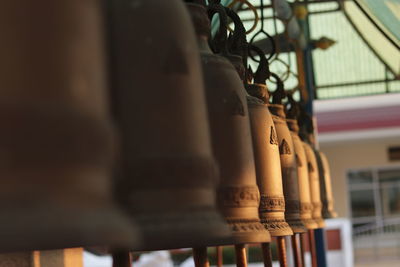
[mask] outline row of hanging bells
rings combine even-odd
[[[265,55],[255,47],[249,48],[260,55],[261,63],[251,84],[247,68],[247,45],[240,20],[234,12],[213,1],[206,7],[204,1],[187,1],[186,5],[180,0],[137,0],[105,1],[106,6],[97,1],[66,0],[58,1],[45,0],[33,3],[23,0],[7,2],[0,12],[3,40],[0,44],[1,64],[0,90],[1,152],[0,179],[1,235],[0,251],[14,251],[82,246],[104,246],[112,248],[128,248],[136,251],[206,246],[270,242],[271,236],[284,236],[323,226],[323,218],[334,217],[330,178],[326,157],[298,137],[297,114],[286,117],[282,100],[285,96],[282,81],[269,71]],[[211,34],[210,17],[219,16],[220,28],[213,40],[208,40]],[[265,81],[272,77],[278,81],[278,88],[273,94],[271,104]],[[228,16],[235,24],[235,33],[227,38]]]

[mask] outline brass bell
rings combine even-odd
[[[336,211],[334,209],[334,201],[332,189],[332,185],[330,168],[328,159],[324,153],[320,151],[320,155],[322,162],[322,166],[324,170],[324,174],[326,189],[327,208],[327,212],[330,214],[331,218],[334,218],[338,216]]]
[[[319,171],[317,162],[315,154],[310,144],[303,142],[303,146],[306,154],[308,169],[309,181],[310,185],[311,199],[313,206],[312,216],[314,220],[317,224],[319,229],[325,227],[324,221],[322,217],[322,205],[320,192],[319,177]]]
[[[297,170],[299,185],[300,211],[300,216],[302,221],[307,229],[314,229],[318,228],[317,223],[313,220],[312,216],[313,206],[311,200],[310,189],[307,160],[303,144],[299,136],[299,130],[297,118],[298,114],[297,105],[290,94],[288,94],[289,103],[291,107],[287,112],[287,119],[286,119],[291,135],[294,145],[294,149],[295,157],[297,165]]]
[[[249,48],[260,56],[260,63],[254,76],[254,83],[246,85],[246,90],[253,98],[248,97],[248,103],[252,138],[257,178],[257,182],[261,196],[259,211],[261,221],[268,230],[272,236],[285,236],[294,234],[285,220],[285,201],[283,191],[281,168],[279,152],[278,139],[273,121],[267,105],[269,97],[267,88],[265,82],[269,75],[268,63],[263,52],[258,47],[252,46]]]
[[[0,65],[0,122],[2,126],[0,142],[1,159],[0,176],[0,237],[0,251],[23,251],[99,245],[118,248],[136,245],[138,236],[132,224],[114,205],[111,198],[110,173],[115,153],[115,137],[108,110],[103,52],[102,19],[99,1],[64,0],[60,1],[47,0],[39,1],[5,1],[0,10],[2,40],[0,44],[0,55],[2,59]]]
[[[292,229],[294,233],[302,233],[307,231],[300,217],[300,205],[299,184],[297,172],[297,166],[294,148],[294,144],[286,121],[286,117],[284,107],[282,104],[282,98],[285,97],[285,92],[283,87],[283,83],[276,74],[272,73],[270,74],[277,80],[277,89],[272,96],[272,104],[268,104],[276,130],[279,147],[283,186],[285,201],[285,218]]]
[[[315,149],[314,151],[316,155],[317,162],[319,170],[319,177],[322,207],[322,217],[325,219],[333,218],[337,216],[334,210],[333,209],[333,201],[331,188],[330,179],[329,166],[325,156],[319,150]],[[330,189],[330,195],[328,195],[328,186]],[[325,157],[324,159],[323,161],[323,157]]]
[[[115,115],[122,137],[122,150],[120,170],[116,188],[122,203],[139,225],[144,237],[144,245],[132,247],[133,250],[151,250],[203,246],[210,244],[216,244],[228,238],[230,234],[216,208],[216,200],[215,195],[217,168],[212,154],[199,55],[192,23],[182,0],[165,1],[161,0],[134,1],[133,0],[110,1],[110,39],[114,41],[111,49],[112,91]]]
[[[310,185],[311,199],[313,206],[313,217],[314,221],[318,224],[318,228],[322,228],[325,227],[325,223],[323,219],[322,212],[321,190],[320,183],[320,167],[318,165],[316,150],[314,149],[315,139],[313,132],[314,132],[313,122],[310,116],[301,108],[298,120],[300,129],[299,134],[303,142],[304,147],[306,154],[308,165],[309,179]]]
[[[260,196],[256,182],[256,178],[247,105],[246,100],[246,94],[241,80],[235,68],[227,59],[233,59],[240,63],[242,59],[238,56],[228,54],[226,36],[227,18],[224,9],[221,5],[210,5],[208,13],[212,17],[215,13],[219,13],[220,23],[220,28],[214,40],[217,44],[219,54],[212,54],[205,43],[203,44],[202,57],[203,68],[212,140],[213,150],[220,168],[220,180],[217,194],[219,208],[231,227],[235,244],[258,243],[271,241],[269,233],[260,222],[258,211]],[[210,33],[208,28],[207,33],[203,31],[203,42],[207,41],[206,37]]]

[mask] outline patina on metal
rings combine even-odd
[[[241,80],[233,65],[226,59],[234,57],[227,50],[226,30],[227,18],[224,8],[218,4],[211,4],[208,8],[209,18],[219,13],[220,28],[214,40],[219,53],[213,54],[207,44],[208,36],[210,35],[209,20],[206,20],[204,11],[201,6],[196,6],[196,22],[198,33],[199,46],[201,50],[201,54],[208,109],[208,115],[211,127],[212,147],[220,169],[220,179],[217,194],[218,207],[230,226],[233,233],[233,244],[240,244],[269,242],[270,236],[268,232],[260,222],[258,211],[260,196],[256,181],[253,153],[252,148],[247,105],[245,91]]]
[[[296,162],[299,185],[300,211],[300,217],[307,229],[314,229],[318,228],[318,226],[312,217],[312,212],[313,208],[311,200],[309,179],[308,168],[307,160],[303,144],[299,136],[299,130],[297,118],[299,114],[299,110],[298,103],[295,102],[291,94],[287,94],[290,106],[290,109],[287,110],[287,119],[286,119],[291,135],[294,145],[294,150]]]
[[[285,220],[285,202],[283,190],[281,169],[278,140],[274,123],[268,108],[269,96],[265,82],[269,75],[268,63],[263,52],[258,48],[254,46],[250,46],[250,51],[258,54],[260,58],[260,63],[254,75],[254,83],[250,83],[246,84],[246,90],[251,96],[248,97],[248,102],[250,117],[250,122],[256,168],[257,182],[261,196],[261,200],[259,210],[261,221],[268,230],[272,236],[284,236],[294,234]]]
[[[133,250],[147,250],[168,249],[184,247],[202,247],[224,241],[231,235],[217,209],[215,192],[216,188],[217,166],[212,154],[199,53],[193,26],[184,3],[180,0],[140,0],[134,1],[133,0],[110,1],[110,23],[112,44],[110,54],[110,67],[112,71],[112,91],[115,117],[121,132],[121,142],[122,152],[116,189],[123,205],[137,221],[143,233],[144,245],[132,247]],[[224,195],[227,199],[237,195]],[[149,19],[147,23],[143,23],[144,18]]]
[[[285,200],[285,218],[292,229],[294,233],[302,233],[306,231],[306,228],[303,223],[300,216],[300,202],[299,185],[297,169],[297,165],[293,140],[286,121],[286,116],[282,100],[286,95],[283,85],[283,83],[277,75],[273,73],[271,73],[277,83],[277,88],[272,95],[272,104],[269,104],[269,109],[271,113],[274,124],[276,128],[278,143],[279,147],[282,176],[283,185]]]
[[[110,183],[110,172],[116,152],[115,132],[110,118],[106,88],[106,77],[103,46],[103,20],[99,1],[62,0],[58,1],[49,0],[37,1],[4,1],[0,10],[0,29],[2,36],[0,47],[1,60],[0,65],[0,122],[2,126],[0,142],[1,159],[0,172],[0,237],[0,251],[24,251],[86,246],[130,247],[139,243],[139,236],[130,220],[113,204]]]

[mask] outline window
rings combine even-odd
[[[349,197],[352,222],[354,231],[357,232],[361,229],[371,228],[371,230],[375,228],[382,228],[383,232],[387,228],[386,226],[395,222],[400,223],[400,167],[396,168],[388,168],[382,169],[378,168],[359,170],[352,170],[348,172]]]

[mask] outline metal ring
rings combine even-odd
[[[248,0],[234,0],[226,7],[231,8],[237,3],[242,3],[247,5],[251,11],[253,11],[255,17],[254,18],[254,23],[250,29],[248,30],[246,30],[246,34],[248,34],[254,31],[256,28],[258,24],[259,20],[259,18],[257,10]],[[228,29],[231,33],[233,30],[233,28],[232,30],[228,24]]]

